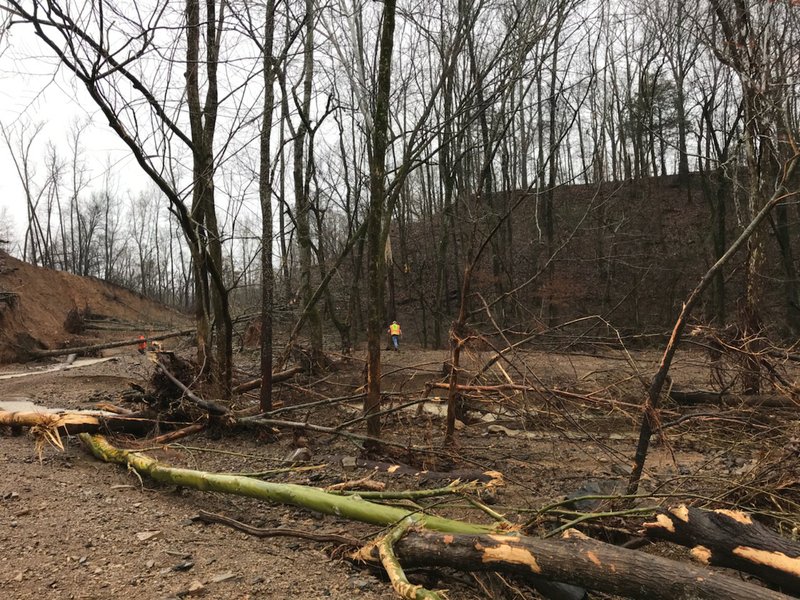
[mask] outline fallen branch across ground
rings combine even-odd
[[[109,349],[127,346],[136,347],[141,341],[138,337],[135,338],[86,346],[49,350],[30,350],[26,353],[33,358],[49,358],[72,354],[82,355],[91,354],[100,350]],[[193,328],[189,329],[185,329],[149,337],[147,341],[158,341],[188,335],[194,333],[196,329]]]
[[[272,383],[277,383],[285,381],[302,372],[303,368],[300,365],[283,371],[272,373]],[[232,389],[232,393],[237,394],[261,388],[262,379],[258,378],[241,384],[236,386]]]
[[[353,547],[357,547],[362,543],[356,538],[344,535],[327,533],[318,533],[286,528],[259,528],[236,520],[226,516],[201,510],[192,520],[208,523],[215,523],[222,524],[252,536],[261,538],[278,537],[292,537],[325,543],[333,543]]]
[[[229,493],[295,506],[347,519],[384,526],[394,526],[412,519],[417,529],[394,529],[390,541],[392,551],[402,566],[447,566],[462,570],[489,570],[515,574],[535,585],[543,579],[560,581],[629,597],[653,600],[708,599],[753,600],[786,600],[788,596],[704,568],[614,546],[590,539],[571,530],[560,540],[546,540],[502,533],[500,527],[459,521],[367,501],[355,496],[340,496],[315,488],[293,484],[281,484],[233,475],[218,474],[166,466],[142,454],[115,448],[102,437],[82,434],[81,439],[96,457],[106,461],[121,464],[157,481],[205,491]],[[355,557],[370,562],[391,562],[385,547],[381,560],[381,539],[360,550]]]

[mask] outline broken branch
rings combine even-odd
[[[710,511],[680,505],[667,511],[660,511],[655,521],[644,524],[646,534],[650,537],[663,539],[692,548],[691,553],[694,558],[702,563],[732,568],[752,574],[794,594],[800,593],[800,545],[779,536],[747,514],[739,511],[721,509]]]
[[[579,535],[572,530],[560,540],[539,539],[525,536],[444,534],[430,531],[410,530],[394,547],[401,563],[407,568],[413,566],[447,566],[466,571],[495,571],[517,575],[535,586],[543,579],[564,582],[630,598],[646,600],[716,600],[723,598],[730,600],[788,600],[788,596],[696,565],[686,564],[635,550],[624,549]],[[379,561],[374,545],[357,553],[357,558],[371,562]]]

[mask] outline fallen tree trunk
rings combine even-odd
[[[104,343],[87,346],[48,350],[30,350],[26,353],[33,358],[46,358],[62,356],[74,353],[80,355],[91,353],[101,350],[127,346],[136,346],[142,341],[137,338]],[[157,341],[191,334],[195,332],[195,328],[191,328],[167,333],[149,337],[148,341]]]
[[[669,397],[675,402],[682,405],[707,404],[721,404],[723,396],[722,392],[718,392],[711,390],[683,390],[673,387],[669,392]]]
[[[648,537],[663,539],[692,548],[691,555],[702,563],[732,568],[752,574],[793,594],[800,594],[800,545],[781,537],[743,512],[728,510],[709,511],[682,505],[659,513],[655,521],[643,524]]]
[[[6,426],[14,428],[29,427],[38,427],[52,431],[56,430],[61,434],[76,435],[81,433],[114,432],[122,432],[141,435],[150,431],[156,422],[156,415],[150,412],[134,413],[128,415],[106,414],[97,414],[76,412],[0,411],[0,426]]]
[[[800,403],[787,394],[766,394],[750,395],[730,394],[709,390],[684,390],[673,388],[669,391],[669,397],[678,404],[683,405],[708,404],[731,406],[740,406],[757,407],[761,406],[783,408],[796,408]]]
[[[605,398],[571,392],[564,390],[510,383],[505,384],[485,385],[455,384],[455,392],[469,392],[484,393],[514,391],[539,393],[537,394],[556,396],[570,400],[587,401],[592,402],[605,401],[612,402]],[[434,389],[449,389],[451,384],[444,382],[432,382],[426,384],[426,397]]]
[[[300,365],[286,370],[272,374],[272,383],[276,383],[287,380],[304,370]],[[232,388],[232,393],[238,394],[257,389],[261,387],[262,379],[258,378],[241,384]]]
[[[210,473],[196,470],[168,467],[143,454],[115,448],[102,437],[81,434],[80,438],[96,457],[105,461],[124,465],[159,482],[207,491],[222,492],[306,508],[318,512],[382,526],[392,525],[411,515],[415,515],[423,526],[437,531],[469,533],[488,533],[494,530],[492,526],[474,524],[428,515],[424,515],[404,509],[370,502],[355,496],[345,496],[329,493],[317,488],[293,484],[281,484],[242,476]]]
[[[445,566],[468,571],[497,571],[516,575],[535,585],[543,578],[566,582],[591,589],[636,599],[657,600],[705,599],[714,600],[787,600],[789,596],[705,568],[603,543],[569,531],[559,540],[501,535],[477,535],[447,534],[412,529],[393,547],[403,566]],[[371,562],[378,562],[378,548],[371,544],[357,553],[357,558]]]

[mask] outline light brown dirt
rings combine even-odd
[[[151,301],[124,288],[93,278],[80,277],[72,274],[34,266],[14,258],[0,250],[0,291],[13,293],[17,296],[13,307],[0,302],[0,363],[14,361],[24,350],[34,348],[60,348],[93,344],[116,339],[134,338],[140,333],[147,336],[157,330],[183,328],[189,322],[184,315],[163,305]],[[64,325],[68,312],[73,309],[122,320],[131,325],[141,324],[141,328],[133,328],[126,333],[119,331],[87,331],[80,335],[67,332]]]

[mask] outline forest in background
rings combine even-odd
[[[765,329],[777,335],[797,334],[800,298],[796,265],[797,221],[798,42],[800,10],[795,1],[755,2],[736,0],[629,2],[457,0],[434,3],[351,0],[239,2],[66,2],[5,0],[4,44],[12,44],[15,28],[32,27],[58,65],[72,73],[154,183],[149,190],[121,193],[120,175],[109,169],[100,187],[90,187],[80,123],[72,127],[66,150],[51,142],[43,155],[31,152],[41,126],[33,121],[3,128],[4,141],[16,164],[28,212],[28,228],[11,243],[18,256],[37,264],[107,279],[173,304],[194,309],[198,324],[199,360],[213,366],[224,388],[230,377],[233,317],[251,309],[262,310],[263,343],[271,345],[273,317],[292,309],[293,338],[300,330],[321,361],[325,328],[338,333],[343,348],[367,338],[374,364],[387,321],[398,317],[424,346],[444,347],[468,320],[488,331],[525,334],[590,315],[600,315],[630,334],[667,331],[693,285],[771,201],[770,217],[748,238],[746,250],[714,274],[701,318],[720,326],[735,323],[745,338]],[[263,349],[264,365],[272,363],[272,347]]]

